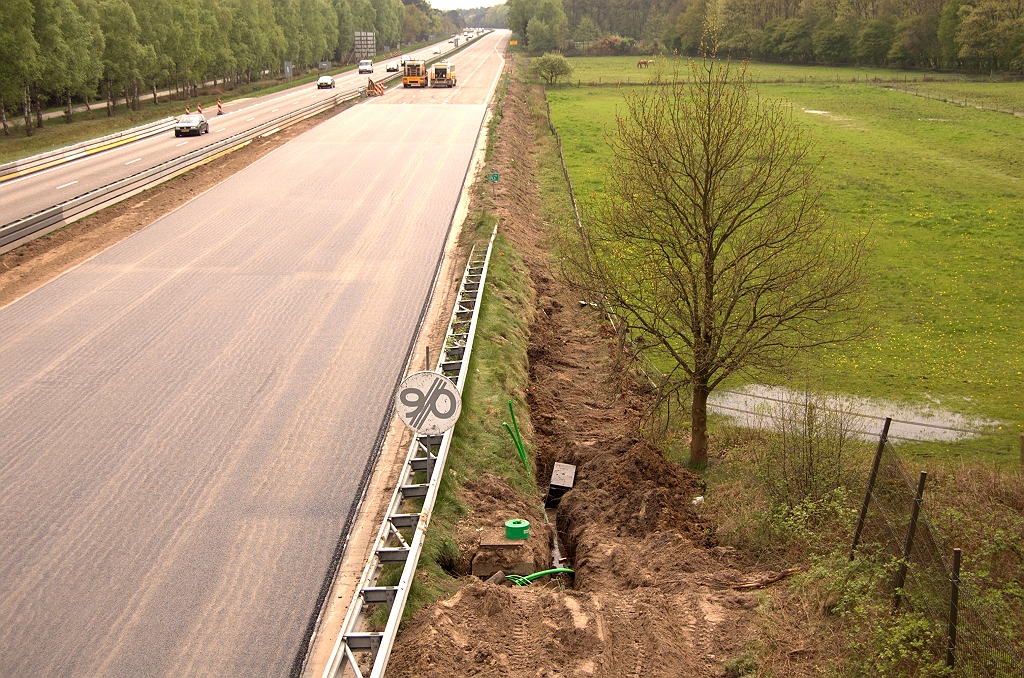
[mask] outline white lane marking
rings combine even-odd
[[[250,121],[251,121],[255,119],[254,117],[251,117],[246,120],[247,122]]]
[[[315,95],[311,95],[310,98],[314,98],[317,96]]]
[[[139,161],[141,160],[141,157],[140,157],[124,163],[125,165],[129,165]]]
[[[190,142],[187,141],[184,141],[177,144],[176,143],[176,147],[180,147]]]
[[[221,128],[213,131],[218,133],[221,132],[222,132],[227,128]]]
[[[58,190],[78,183],[78,182],[79,181],[75,180],[68,183],[63,184],[55,188],[58,189]]]
[[[273,108],[271,112],[275,112],[279,110],[280,109],[276,108],[274,110]]]

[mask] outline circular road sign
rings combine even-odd
[[[452,428],[459,418],[461,411],[461,396],[455,384],[448,378],[436,372],[424,371],[409,375],[399,387],[397,408],[400,419],[418,435],[438,435]]]

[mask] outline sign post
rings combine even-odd
[[[461,413],[461,396],[456,385],[449,379],[441,374],[431,371],[423,371],[412,374],[403,381],[398,390],[397,413],[402,422],[418,435],[439,435],[454,427]]]

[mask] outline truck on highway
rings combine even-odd
[[[407,60],[404,64],[402,79],[403,87],[430,87],[430,78],[427,65],[421,60]]]
[[[457,83],[454,64],[447,62],[439,62],[432,65],[431,82],[431,87],[454,87]]]

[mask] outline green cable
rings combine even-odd
[[[506,575],[506,579],[510,580],[515,584],[521,586],[529,585],[531,582],[548,575],[564,573],[575,574],[573,569],[565,568],[555,568],[534,573],[526,576],[514,575]]]
[[[503,427],[508,431],[513,441],[519,455],[527,471],[532,472],[530,467],[520,431],[519,430],[513,407],[513,401],[509,398],[508,404],[510,415],[512,422],[512,427],[506,422],[502,423]]]

